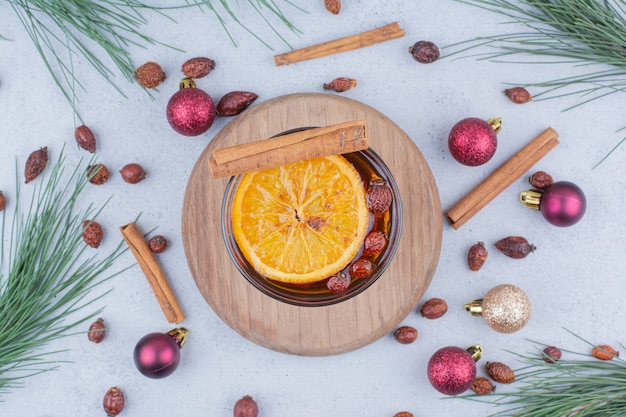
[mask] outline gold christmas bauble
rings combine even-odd
[[[482,316],[489,327],[501,333],[512,333],[517,331],[526,325],[530,317],[531,309],[530,301],[526,293],[520,288],[516,286],[508,284],[502,284],[493,288],[481,299],[475,300],[465,305],[466,310],[473,314]]]

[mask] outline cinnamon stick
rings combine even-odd
[[[290,64],[334,54],[361,48],[385,41],[397,38],[404,36],[405,31],[399,27],[398,21],[369,31],[310,46],[274,56],[275,65],[277,66]]]
[[[119,228],[124,238],[149,282],[150,286],[158,301],[163,312],[170,323],[179,323],[184,320],[185,316],[169,284],[165,275],[156,258],[149,248],[148,244],[135,223],[133,222]]]
[[[368,148],[367,128],[365,119],[341,123],[329,126],[293,132],[288,134],[272,138],[214,150],[213,155],[209,162],[212,175],[215,178],[241,174],[247,172],[275,167],[289,163],[321,156],[336,154],[343,154]]]
[[[447,211],[446,215],[454,229],[458,229],[498,195],[526,172],[537,162],[558,144],[558,134],[553,128],[547,128],[497,169],[451,208]]]

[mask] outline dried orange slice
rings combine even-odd
[[[231,214],[233,234],[241,252],[255,270],[267,278],[286,283],[301,284],[319,281],[329,277],[345,268],[356,255],[362,244],[368,228],[369,218],[363,182],[358,172],[351,163],[342,156],[333,155],[287,164],[279,167],[244,174],[240,180],[233,201]]]

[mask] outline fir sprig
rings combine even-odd
[[[497,13],[509,19],[506,23],[522,25],[526,30],[519,32],[484,36],[447,46],[450,57],[481,46],[489,49],[476,54],[479,58],[514,63],[532,63],[536,64],[555,63],[573,65],[584,69],[577,75],[538,82],[516,83],[526,86],[544,89],[532,97],[537,100],[575,95],[580,99],[569,109],[614,93],[626,91],[626,0],[522,0],[518,1],[496,0],[456,0],[464,3]],[[616,145],[599,163],[626,141],[626,137]],[[517,60],[512,57],[524,55],[529,59]]]
[[[2,218],[0,253],[0,397],[23,383],[23,379],[48,370],[54,369],[59,365],[53,358],[59,351],[44,351],[44,345],[77,332],[75,328],[101,312],[93,304],[108,292],[93,296],[91,291],[122,271],[110,272],[114,262],[126,250],[122,242],[106,257],[86,253],[90,248],[82,240],[83,221],[96,218],[103,207],[97,208],[92,204],[81,210],[75,210],[79,197],[87,182],[86,167],[79,164],[67,178],[64,174],[65,157],[62,152],[48,176],[38,179],[25,211],[21,211],[19,182],[16,178],[16,197],[15,210],[9,233],[7,254],[4,245],[5,239],[6,209]]]
[[[159,43],[153,38],[143,35],[141,30],[149,21],[141,14],[147,6],[143,3],[133,0],[106,1],[66,0],[61,2],[49,0],[9,0],[10,4],[32,41],[44,64],[67,100],[74,106],[77,94],[76,88],[84,89],[83,85],[74,74],[73,61],[74,55],[81,56],[107,81],[123,95],[122,91],[114,81],[116,73],[109,64],[98,55],[98,48],[104,52],[123,76],[130,80],[135,67],[128,48],[134,45],[145,47]]]
[[[517,380],[512,384],[512,391],[492,393],[484,397],[468,396],[463,398],[485,401],[491,399],[493,404],[504,409],[490,417],[518,416],[531,417],[614,417],[626,415],[626,361],[618,356],[609,361],[603,361],[595,358],[589,354],[562,349],[563,357],[556,361],[545,361],[546,356],[541,351],[547,346],[537,342],[533,342],[537,348],[536,354],[522,354],[510,352],[524,365],[515,371]],[[589,346],[589,351],[595,345],[575,335]]]
[[[54,81],[77,114],[76,104],[78,91],[85,91],[85,87],[75,75],[73,62],[77,56],[83,58],[96,70],[98,74],[114,87],[120,94],[125,95],[114,78],[119,74],[132,81],[132,74],[136,67],[131,55],[130,48],[134,46],[145,48],[153,45],[170,46],[145,34],[144,29],[149,23],[148,15],[154,13],[167,17],[169,10],[192,7],[209,10],[218,20],[234,44],[234,39],[227,30],[225,14],[269,47],[269,44],[256,35],[246,24],[237,19],[236,13],[227,0],[187,0],[183,3],[166,7],[154,6],[140,0],[7,0],[26,31]],[[275,0],[247,0],[248,5],[254,8],[261,20],[271,27],[283,42],[288,43],[273,25],[268,15],[278,19],[292,32],[299,32],[281,10]],[[300,9],[288,0],[281,0],[286,4]],[[6,39],[0,33],[0,40]]]

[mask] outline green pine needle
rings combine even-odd
[[[100,313],[101,309],[96,309],[94,303],[107,293],[91,296],[92,290],[123,271],[113,272],[109,271],[118,257],[126,250],[123,241],[109,254],[101,259],[88,251],[93,251],[82,240],[83,221],[95,218],[102,209],[89,205],[85,210],[76,211],[76,204],[87,182],[86,167],[79,164],[66,180],[64,173],[65,158],[62,151],[58,160],[49,174],[35,180],[33,194],[23,212],[21,208],[19,183],[16,179],[16,198],[15,210],[9,233],[5,236],[6,210],[3,210],[0,239],[0,397],[23,384],[23,379],[56,368],[59,364],[52,358],[59,352],[42,350],[50,342],[76,333],[75,328]],[[5,239],[9,242],[7,253],[4,246]]]
[[[287,40],[275,26],[271,23],[270,18],[276,18],[288,29],[294,33],[301,33],[295,25],[291,23],[289,19],[273,0],[247,0],[249,7],[252,7],[261,19],[286,46],[291,47]],[[229,0],[218,0],[219,4],[225,10],[221,13],[217,10],[213,4],[217,0],[186,0],[189,6],[198,6],[202,10],[205,8],[212,12],[227,34],[235,46],[237,42],[232,36],[226,25],[226,21],[222,14],[224,13],[230,17],[234,22],[263,44],[269,49],[273,50],[270,44],[260,37],[237,17],[237,15],[229,4]],[[281,0],[286,4],[295,8],[300,11],[305,10],[288,0]],[[269,18],[263,11],[266,10],[270,16]]]
[[[507,24],[520,25],[527,29],[521,32],[481,37],[446,46],[451,52],[446,56],[453,56],[479,48],[487,48],[488,51],[474,54],[477,58],[510,63],[541,64],[567,64],[581,68],[581,74],[573,76],[533,83],[515,83],[523,86],[541,88],[541,92],[533,95],[533,99],[540,100],[568,96],[578,96],[579,102],[568,108],[573,108],[614,93],[626,92],[626,0],[522,0],[518,1],[496,0],[456,0],[461,2],[500,14],[508,19]],[[621,140],[611,151],[609,155],[625,141]],[[514,56],[526,56],[525,60],[515,60]],[[607,154],[600,163],[606,159]]]

